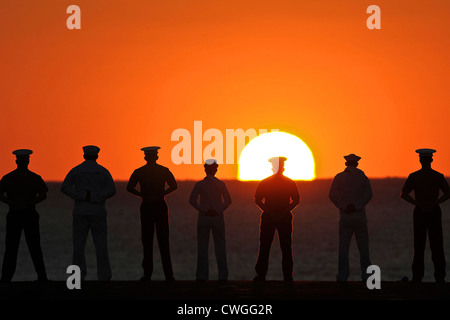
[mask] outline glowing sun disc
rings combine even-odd
[[[312,153],[308,146],[299,138],[294,135],[284,132],[269,132],[258,136],[250,141],[242,151],[239,160],[238,179],[244,181],[261,180],[273,174],[271,163],[268,161],[271,157],[282,156],[287,158],[285,165],[284,175],[294,180],[313,180],[315,177],[315,165]]]

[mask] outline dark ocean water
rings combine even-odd
[[[293,249],[294,253],[294,280],[334,280],[337,271],[338,239],[338,212],[327,198],[331,180],[318,180],[311,182],[298,182],[302,202],[294,211]],[[399,197],[404,179],[373,179],[372,184],[374,197],[366,208],[368,220],[371,258],[373,264],[380,266],[382,281],[400,280],[404,275],[411,277],[410,267],[413,255],[412,206]],[[252,278],[258,250],[259,216],[260,212],[252,200],[257,183],[233,181],[225,181],[231,193],[233,203],[225,215],[227,248],[230,280],[248,280]],[[124,182],[117,182],[117,194],[107,202],[109,251],[114,280],[138,280],[141,275],[142,248],[140,240],[139,199],[126,192]],[[72,201],[59,191],[60,183],[49,183],[48,199],[37,207],[40,214],[41,239],[48,275],[52,280],[63,280],[67,278],[66,269],[71,263],[72,247]],[[169,206],[172,261],[176,278],[180,280],[194,280],[196,261],[196,212],[188,203],[189,195],[194,185],[193,181],[181,181],[177,191],[166,198]],[[34,280],[36,276],[23,235],[14,281]],[[268,276],[269,280],[282,280],[279,240],[275,238],[272,248]],[[450,252],[450,200],[442,206],[443,214],[444,246],[447,259]],[[88,280],[96,279],[96,258],[91,236],[89,236],[86,251],[88,267]],[[350,250],[351,280],[360,280],[359,256],[354,238]],[[0,256],[3,256],[4,249],[6,205],[0,204]],[[155,238],[155,263],[153,280],[164,279],[159,254]],[[433,270],[429,248],[427,243],[425,281],[433,281]],[[217,273],[212,240],[210,246],[210,279],[217,279]]]

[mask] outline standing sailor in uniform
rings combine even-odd
[[[282,255],[282,268],[284,281],[293,282],[293,265],[292,242],[292,212],[299,203],[300,198],[296,184],[293,180],[283,175],[284,169],[284,164],[287,158],[283,157],[275,157],[268,160],[272,163],[272,170],[274,174],[263,180],[258,185],[255,194],[255,202],[262,211],[260,223],[260,236],[258,258],[255,267],[256,275],[253,280],[256,281],[265,281],[268,265],[270,250],[276,230],[278,234]]]
[[[16,158],[17,169],[5,175],[0,181],[0,201],[9,205],[9,211],[6,220],[6,240],[2,272],[1,282],[11,282],[16,269],[17,258],[22,230],[24,231],[26,242],[30,252],[34,267],[38,276],[38,281],[48,281],[40,243],[39,215],[35,208],[36,205],[46,199],[48,189],[42,178],[28,169],[30,156],[34,151],[27,149],[21,149],[13,151]]]
[[[173,281],[174,279],[170,252],[168,207],[164,197],[168,194],[171,193],[177,189],[177,184],[175,178],[169,169],[156,163],[158,159],[158,151],[160,147],[153,146],[140,149],[144,152],[147,164],[135,170],[130,177],[127,187],[127,191],[142,198],[140,210],[141,226],[141,233],[143,248],[143,259],[142,266],[144,270],[144,275],[141,280],[150,282],[153,270],[153,241],[155,230],[160,251],[164,274],[166,281]],[[139,183],[140,190],[135,189]],[[168,187],[166,190],[166,183]]]
[[[434,268],[434,277],[436,282],[444,282],[446,274],[445,268],[446,264],[443,245],[442,216],[441,209],[439,204],[450,198],[450,190],[449,185],[443,174],[436,171],[431,168],[431,164],[433,161],[433,153],[437,151],[433,149],[419,149],[415,151],[419,154],[419,160],[422,166],[420,170],[414,172],[409,175],[402,189],[401,197],[408,202],[415,205],[413,216],[414,240],[414,256],[412,266],[412,282],[420,283],[424,275],[424,255],[427,233],[428,235]],[[414,190],[414,198],[409,194]],[[441,190],[443,195],[439,196]]]
[[[216,258],[218,270],[218,275],[219,281],[228,281],[228,274],[225,235],[224,212],[231,203],[231,198],[227,188],[224,182],[215,177],[218,169],[218,165],[216,159],[210,159],[205,161],[204,168],[206,175],[204,179],[196,183],[191,193],[189,202],[194,208],[198,210],[197,233],[198,255],[197,261],[196,280],[201,281],[209,279],[208,249],[210,233],[212,233],[214,240]]]
[[[372,191],[370,182],[362,170],[356,168],[361,157],[352,154],[344,156],[346,168],[343,172],[337,174],[333,180],[329,193],[329,198],[338,209],[340,214],[339,227],[339,238],[338,273],[336,278],[338,282],[346,282],[349,276],[349,249],[353,233],[355,236],[360,256],[361,279],[364,281],[368,278],[367,269],[371,264],[369,253],[369,239],[365,207],[372,198]]]
[[[103,281],[109,281],[112,277],[107,245],[107,214],[105,205],[105,201],[113,196],[116,192],[115,184],[111,175],[107,169],[97,163],[98,155],[100,148],[90,145],[83,147],[84,157],[85,161],[73,168],[66,176],[61,187],[61,191],[74,200],[73,219],[73,264],[80,267],[82,280],[86,277],[87,271],[85,257],[85,246],[89,230],[91,231],[96,251],[97,263],[97,279]]]

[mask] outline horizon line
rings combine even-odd
[[[386,177],[367,177],[371,180],[377,180],[398,179],[407,179],[407,176],[401,177],[403,176],[388,176]],[[302,180],[292,179],[296,182],[311,182],[323,180],[331,180],[335,178],[333,177],[325,177],[323,178],[317,178],[310,180]],[[224,178],[219,180],[228,181],[248,182],[251,183],[255,182],[259,182],[262,180],[240,180],[236,178],[232,179],[233,178]],[[201,180],[199,179],[176,179],[177,182],[195,182]],[[44,182],[53,183],[61,183],[64,181],[62,180],[53,180],[49,179]],[[128,182],[128,180],[116,179],[112,179],[116,182]]]

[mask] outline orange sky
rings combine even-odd
[[[204,174],[200,165],[173,165],[169,154],[176,143],[169,139],[176,128],[185,128],[193,132],[194,119],[203,121],[203,128],[232,129],[275,128],[295,134],[311,147],[316,161],[316,175],[320,178],[332,177],[343,168],[343,154],[355,153],[363,157],[359,166],[371,177],[404,176],[418,168],[417,148],[428,147],[438,149],[433,167],[446,174],[450,175],[450,146],[448,142],[450,83],[447,78],[450,73],[450,25],[448,21],[449,0],[408,1],[320,0],[311,1],[291,0],[226,1],[218,0],[173,0],[169,1],[125,0],[66,1],[60,0],[3,0],[0,5],[0,99],[1,111],[0,176],[15,168],[12,150],[19,148],[34,149],[30,169],[38,173],[46,180],[62,180],[69,169],[82,161],[81,146],[96,143],[101,149],[99,163],[107,167],[116,180],[127,180],[134,169],[144,164],[140,147],[160,144],[160,163],[170,168],[177,179],[199,179]],[[66,8],[73,3],[81,7],[81,30],[68,30]],[[371,3],[381,7],[381,30],[368,30],[366,9]],[[223,165],[217,176],[224,178],[236,178],[236,165]]]

